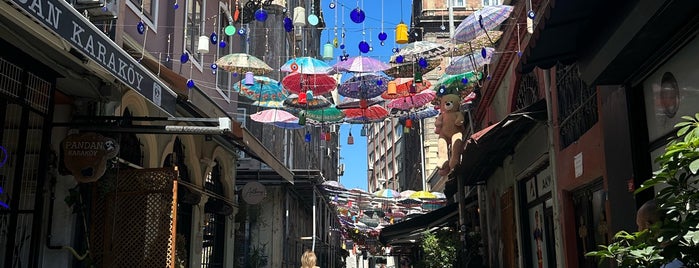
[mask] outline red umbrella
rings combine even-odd
[[[410,91],[413,82],[413,78],[396,78],[393,82],[396,82],[396,94],[389,95],[386,91],[382,93],[381,97],[385,99],[395,99],[401,97],[409,96],[411,94]],[[413,93],[418,93],[430,88],[432,86],[430,82],[426,80],[422,80],[424,82],[415,84],[415,89]]]
[[[347,119],[353,122],[357,122],[362,121],[372,122],[377,120],[381,120],[387,117],[389,113],[385,108],[379,105],[374,105],[365,109],[359,108],[346,109],[345,114]]]
[[[293,73],[288,75],[282,79],[282,85],[289,91],[293,93],[299,93],[304,92],[311,90],[314,95],[322,95],[328,93],[334,89],[337,85],[336,80],[331,76],[323,74],[309,74]]]

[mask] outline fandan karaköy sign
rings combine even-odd
[[[77,49],[105,68],[121,81],[139,93],[171,115],[175,115],[176,95],[167,86],[145,69],[104,34],[65,1],[61,0],[12,0],[11,2],[22,9],[42,24],[69,42]]]

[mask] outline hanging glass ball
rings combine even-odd
[[[170,60],[171,59],[169,54],[168,54],[165,59],[165,62],[169,62]]]
[[[290,32],[293,31],[293,23],[291,19],[292,18],[286,17],[283,21],[283,25],[286,32]]]
[[[534,11],[533,10],[529,10],[527,14],[527,15],[530,19],[534,19],[536,15]]]
[[[334,9],[336,6],[335,2],[330,2],[329,4],[329,8],[332,9]]]
[[[222,40],[222,41],[219,42],[219,47],[221,48],[225,48],[227,44],[226,43],[226,42]]]
[[[341,34],[341,38],[343,38],[343,40],[346,36],[346,34],[343,29],[343,32]]]
[[[233,77],[237,77],[238,75],[238,73],[237,72],[233,72],[232,75]]]
[[[380,43],[381,46],[384,46],[385,44],[384,40],[383,42],[382,40]]]
[[[256,11],[255,10],[254,16],[257,21],[264,22],[268,18],[268,14],[267,11],[261,8]]]
[[[193,88],[195,85],[194,81],[192,79],[188,79],[190,80],[187,80],[187,84],[186,84],[188,88]]]
[[[442,85],[442,87],[441,85],[437,93],[441,96],[441,95],[445,95],[447,91],[446,87]]]
[[[242,36],[246,34],[246,30],[244,28],[240,28],[239,30],[238,28],[238,34]]]
[[[378,39],[381,41],[385,41],[387,38],[387,34],[384,32],[380,32],[378,35]]]
[[[404,61],[404,57],[402,55],[398,55],[400,56],[397,56],[395,61],[397,62],[395,63],[403,63]]]
[[[380,86],[383,84],[383,80],[379,79],[376,81],[376,83],[379,87]]]
[[[428,67],[428,63],[426,59],[424,58],[420,58],[418,61],[418,65],[422,68],[424,69]]]
[[[210,41],[212,44],[216,44],[218,41],[218,35],[214,32],[212,32],[210,36]]]
[[[139,34],[144,34],[145,30],[145,23],[144,25],[143,21],[139,21],[139,23],[137,25],[137,30]]]
[[[217,64],[213,63],[210,65],[210,68],[213,70],[217,70],[218,67]]]
[[[481,56],[485,59],[487,56],[487,52],[485,48],[486,47],[482,48],[480,52],[481,52]]]
[[[340,49],[345,49],[345,44],[341,44],[340,47]]]
[[[308,23],[313,26],[314,26],[318,25],[319,21],[319,17],[314,14],[310,14],[307,18]]]
[[[487,80],[491,80],[492,78],[490,74],[486,77]]]
[[[440,24],[440,28],[442,31],[446,30],[446,27],[443,23],[441,26]]]
[[[518,51],[517,54],[518,57],[522,57],[522,53],[523,55],[522,51]]]
[[[236,27],[232,25],[229,25],[224,28],[224,32],[227,36],[231,36],[235,34],[236,32]]]
[[[108,10],[108,6],[106,5],[104,5],[102,9],[103,12],[107,12]]]
[[[370,48],[369,44],[365,41],[361,41],[358,46],[360,51],[360,52],[364,53],[368,53]]]
[[[174,10],[177,10],[179,8],[179,4],[176,2],[173,6]]]
[[[350,16],[351,20],[356,23],[362,23],[365,19],[366,16],[365,15],[364,11],[358,7],[351,11]]]
[[[370,52],[373,51],[373,45],[372,47],[370,44],[369,49]]]
[[[189,59],[189,54],[186,52],[182,54],[180,58],[180,62],[182,63],[186,63]]]
[[[464,78],[461,79],[462,84],[468,84],[469,82],[469,80],[468,79],[464,77]]]

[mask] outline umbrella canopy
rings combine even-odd
[[[412,194],[416,192],[417,191],[411,190],[405,190],[401,192],[401,196],[405,198],[409,197]]]
[[[342,102],[339,105],[335,106],[339,109],[361,108],[361,99],[352,98],[346,97],[348,98],[344,98]],[[383,103],[385,100],[381,98],[377,97],[366,100],[366,106],[370,106]]]
[[[383,189],[373,193],[374,195],[378,197],[391,198],[398,198],[400,197],[400,193],[398,191],[391,189]]]
[[[303,92],[312,91],[315,96],[319,96],[328,93],[334,89],[335,89],[337,85],[337,81],[331,76],[323,74],[309,74],[293,73],[286,76],[282,79],[282,84],[284,88],[293,93],[299,93]]]
[[[408,110],[421,107],[431,102],[436,96],[436,92],[430,90],[426,90],[416,94],[404,97],[398,98],[393,100],[387,104],[387,108],[391,109]]]
[[[232,53],[234,54],[229,54],[220,58],[216,61],[216,65],[220,68],[224,70],[229,72],[240,73],[251,72],[256,75],[260,75],[268,73],[273,71],[273,69],[263,61],[256,57],[245,53]]]
[[[300,109],[313,110],[322,109],[330,106],[331,102],[327,100],[324,96],[314,96],[313,99],[309,100],[304,104],[300,104],[298,101],[298,94],[291,94],[283,101],[283,105],[287,107]]]
[[[490,64],[492,57],[493,59],[494,49],[495,48],[485,47],[482,52],[469,54],[462,56],[457,57],[453,59],[450,65],[446,68],[445,73],[451,75],[463,73],[468,72],[473,72],[487,64]],[[485,57],[483,56],[483,52],[485,52]]]
[[[454,90],[459,91],[465,88],[474,83],[478,80],[482,78],[482,73],[466,72],[468,73],[464,73],[455,75],[444,75],[439,79],[435,85],[434,89],[438,91],[438,93],[443,94],[441,91],[443,86],[447,90]],[[462,83],[466,81],[468,83]]]
[[[384,71],[385,74],[394,77],[409,77],[414,75],[415,71],[421,71],[422,73],[426,73],[438,67],[441,63],[441,59],[437,58],[437,59],[427,59],[428,67],[424,68],[419,67],[416,63],[403,63],[399,64],[393,63],[390,64],[390,68]]]
[[[486,6],[481,9],[476,11],[464,19],[455,30],[453,38],[454,40],[462,42],[467,42],[471,41],[477,37],[484,34],[488,31],[492,30],[498,26],[508,18],[514,7],[507,5],[494,5],[492,6]]]
[[[398,203],[405,206],[411,207],[416,205],[420,205],[423,203],[422,200],[415,198],[404,198],[397,201],[397,203]],[[401,191],[401,196],[403,196],[402,192]]]
[[[437,197],[433,194],[427,191],[419,191],[410,195],[410,198],[427,199],[433,199]]]
[[[431,192],[432,194],[436,196],[436,198],[443,199],[447,198],[446,197],[446,195],[444,193],[440,192]]]
[[[250,115],[251,119],[255,121],[264,123],[283,122],[287,121],[298,120],[299,119],[287,111],[276,109],[266,109],[268,110],[263,110],[256,113]]]
[[[340,182],[336,181],[326,181],[322,183],[322,186],[328,188],[332,188],[344,190],[346,189]]]
[[[297,72],[303,74],[327,74],[332,70],[332,66],[323,61],[310,57],[299,57],[291,59],[281,66],[280,70],[284,72]]]
[[[359,108],[348,109],[344,110],[345,112],[346,122],[355,123],[364,123],[375,122],[380,121],[386,118],[389,114],[387,110],[381,106],[377,105],[373,105],[365,109]]]
[[[378,72],[386,70],[391,66],[378,60],[370,57],[360,56],[356,57],[352,57],[345,61],[341,61],[335,64],[333,67],[336,71],[343,72],[358,72],[356,73]]]
[[[410,90],[413,85],[413,78],[396,78],[393,82],[396,82],[396,94],[390,95],[386,92],[383,92],[381,95],[382,98],[387,100],[390,99],[394,99],[411,95]],[[415,83],[415,92],[421,92],[431,87],[433,85],[427,80],[423,80],[423,83]]]
[[[359,99],[367,99],[379,96],[386,91],[389,79],[383,76],[372,74],[367,74],[363,75],[358,75],[353,77],[341,84],[338,88],[338,93],[342,96]]]
[[[334,107],[335,106],[331,106],[326,108],[318,110],[310,110],[306,112],[306,118],[314,121],[323,122],[338,122],[345,118],[345,114],[340,110]]]
[[[406,114],[400,116],[401,119],[404,119],[409,118],[413,120],[418,120],[432,117],[436,116],[440,113],[439,112],[434,106],[430,106],[420,110]]]
[[[278,81],[264,76],[254,76],[254,84],[250,86],[242,84],[242,82],[232,84],[234,89],[235,90],[239,91],[240,95],[244,96],[252,100],[257,101],[263,102],[274,101],[282,101],[287,98],[287,93],[282,88]]]
[[[261,107],[270,108],[282,108],[283,106],[283,102],[281,101],[256,101],[251,104],[253,105]]]
[[[277,127],[285,129],[300,129],[304,127],[304,126],[298,124],[298,119],[296,120],[287,121],[281,122],[274,122],[271,124]]]
[[[406,62],[411,62],[416,61],[420,58],[430,59],[446,53],[449,50],[443,45],[438,43],[427,41],[418,41],[416,42],[410,43],[401,48],[399,52],[391,57],[390,63],[395,63],[398,56],[402,56]]]
[[[465,43],[460,42],[456,44],[450,46],[448,55],[452,57],[460,56],[472,53],[477,53],[481,48],[491,46],[501,38],[503,33],[502,31],[488,31],[486,35],[482,35],[477,37],[473,40],[471,42]]]

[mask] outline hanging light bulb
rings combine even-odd
[[[323,47],[322,59],[325,60],[331,60],[335,57],[333,57],[334,53],[334,45],[329,42],[327,42]]]
[[[310,143],[311,141],[311,134],[308,130],[305,135],[305,142]]]
[[[246,72],[244,80],[244,84],[248,86],[250,86],[254,85],[254,74],[251,72]]]
[[[367,130],[366,126],[362,126],[360,133],[360,136],[366,137],[367,135]]]
[[[197,52],[200,53],[204,54],[209,52],[209,37],[205,36],[200,36],[199,39],[198,45]]]
[[[387,89],[387,93],[390,97],[391,96],[397,95],[397,88],[396,83],[395,81],[391,81],[388,84]]]
[[[396,43],[400,44],[404,44],[408,43],[409,40],[408,35],[408,26],[404,23],[401,21],[396,27]]]
[[[350,131],[347,141],[348,146],[349,145],[353,145],[354,143],[354,139]]]
[[[293,26],[300,27],[302,27],[306,25],[306,20],[305,9],[306,8],[298,6],[300,7],[295,7],[293,11],[294,12],[293,17]]]

